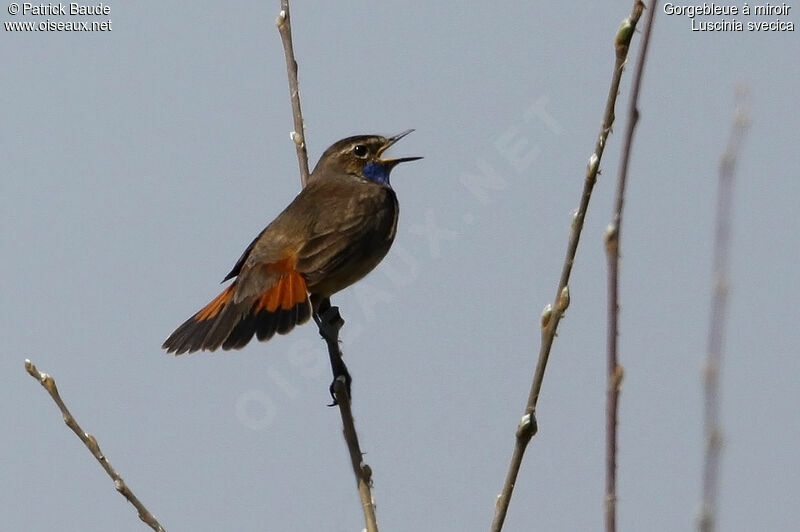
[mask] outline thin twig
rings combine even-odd
[[[314,317],[319,327],[319,332],[327,344],[334,380],[332,391],[335,404],[339,407],[343,425],[343,433],[348,448],[360,498],[367,532],[378,532],[374,501],[372,493],[372,472],[370,467],[364,463],[352,414],[349,391],[349,374],[344,363],[339,345],[339,329],[343,323],[336,307],[331,307],[329,299],[325,299],[321,306],[332,313],[324,323],[316,312]],[[290,136],[295,144],[300,171],[302,186],[306,185],[309,175],[309,171],[304,129],[304,122],[301,109],[297,73],[298,68],[293,49],[289,4],[289,0],[281,0],[281,8],[276,21],[284,48],[294,123],[294,130]]]
[[[586,214],[591,196],[596,180],[602,155],[615,117],[614,111],[623,69],[626,62],[630,42],[644,7],[642,0],[635,0],[630,16],[623,21],[615,36],[615,49],[616,59],[601,128],[594,151],[589,160],[579,207],[573,218],[566,255],[554,302],[546,306],[541,317],[541,344],[536,368],[524,413],[516,430],[515,445],[503,488],[496,501],[494,517],[490,531],[499,532],[503,525],[526,447],[537,430],[535,412],[547,363],[559,322],[569,304],[569,293],[568,284]]]
[[[305,186],[309,177],[308,157],[306,148],[304,122],[300,102],[298,78],[298,66],[294,55],[291,31],[291,24],[288,0],[281,0],[281,7],[276,22],[282,40],[285,56],[293,117],[294,129],[291,134],[291,138],[294,142],[298,159],[301,181],[302,185]]]
[[[164,529],[154,516],[134,494],[127,485],[120,475],[116,472],[102,452],[95,437],[82,429],[70,412],[59,394],[55,381],[50,375],[40,372],[32,362],[26,359],[25,366],[28,373],[39,382],[47,391],[60,410],[64,421],[69,428],[73,431],[89,450],[113,481],[116,490],[124,496],[136,509],[140,519],[155,531],[164,532]]]
[[[343,433],[350,455],[351,463],[356,480],[367,532],[378,532],[374,500],[372,492],[372,471],[369,465],[364,462],[351,410],[350,383],[350,376],[343,359],[343,355],[339,346],[339,330],[344,323],[339,313],[338,307],[331,307],[329,299],[325,299],[315,307],[314,318],[319,328],[320,333],[327,345],[334,379],[331,389],[335,404],[339,407],[343,425]]]
[[[721,158],[719,169],[717,206],[713,252],[712,291],[709,328],[707,343],[707,354],[703,373],[704,393],[704,435],[705,445],[702,487],[702,501],[698,519],[698,529],[702,532],[712,532],[716,527],[719,471],[721,449],[723,440],[720,415],[720,385],[719,380],[723,356],[723,344],[729,288],[729,263],[733,189],[735,168],[749,122],[749,113],[746,89],[740,89],[737,93],[735,114],[727,147]]]
[[[619,300],[618,296],[620,244],[624,202],[634,131],[639,119],[638,100],[655,13],[657,9],[657,0],[654,0],[649,9],[641,45],[633,76],[631,93],[629,98],[628,117],[623,142],[612,220],[606,229],[605,240],[608,264],[608,325],[607,348],[607,398],[606,421],[606,477],[605,500],[605,532],[616,532],[616,474],[618,406],[619,394],[624,372],[618,361]]]
[[[337,378],[334,383],[334,392],[336,400],[339,406],[343,425],[343,434],[348,446],[353,470],[357,480],[357,485],[364,515],[367,532],[378,532],[374,501],[371,490],[372,486],[372,471],[369,465],[364,462],[357,435],[351,410],[350,398],[342,378]]]

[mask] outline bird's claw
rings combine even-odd
[[[336,388],[337,382],[343,383],[343,390],[349,400],[351,396],[351,385],[352,379],[346,367],[342,362],[342,366],[344,372],[336,376],[333,380],[329,388],[332,399],[332,403],[327,406],[331,407],[339,405],[336,395]]]
[[[338,339],[339,332],[345,323],[339,312],[339,308],[336,306],[330,306],[322,311],[319,316],[320,317],[319,328],[321,333],[325,338],[332,339]]]

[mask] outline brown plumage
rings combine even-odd
[[[381,154],[410,131],[388,138],[372,135],[350,137],[339,141],[326,150],[312,173],[306,186],[281,214],[254,239],[224,280],[235,279],[218,296],[175,330],[161,347],[176,354],[205,350],[242,348],[255,336],[264,342],[276,333],[284,334],[308,320],[313,312],[312,303],[330,296],[355,282],[371,271],[386,255],[394,239],[398,214],[398,202],[388,180],[391,169],[398,163],[420,158],[381,159]]]

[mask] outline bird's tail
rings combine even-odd
[[[246,298],[239,302],[235,302],[236,282],[232,283],[207,305],[177,328],[161,347],[176,354],[189,353],[200,350],[212,351],[220,347],[225,350],[243,348],[254,335],[261,341],[266,341],[276,333],[285,334],[292,330],[295,326],[306,322],[310,318],[311,309],[305,281],[297,271],[291,271],[281,276],[273,286],[261,295]]]

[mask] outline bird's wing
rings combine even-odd
[[[353,178],[343,176],[311,181],[290,204],[248,247],[227,278],[238,276],[235,300],[239,301],[261,293],[275,284],[286,271],[297,271],[309,280],[310,285],[334,271],[363,246],[370,245],[371,235],[386,234],[385,226],[393,221],[396,198],[389,188],[366,184]]]
[[[259,233],[259,234],[248,246],[237,261],[235,265],[231,271],[226,275],[222,282],[225,282],[233,278],[238,276],[242,269],[244,265],[246,260],[250,254],[256,244],[262,236],[266,230],[266,228]]]

